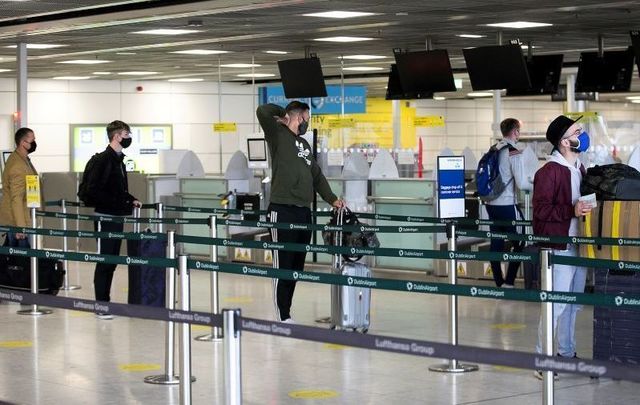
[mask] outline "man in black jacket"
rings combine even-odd
[[[96,198],[95,213],[104,216],[127,216],[132,214],[133,207],[140,206],[140,202],[128,192],[127,174],[123,160],[125,156],[123,150],[131,145],[130,129],[129,125],[121,121],[116,120],[108,124],[106,128],[109,144],[104,151],[99,154],[99,158],[93,171],[95,178],[89,179],[89,193]],[[110,291],[114,272],[117,264],[97,263],[94,275],[95,296],[97,301],[110,302]],[[121,239],[100,239],[100,254],[113,255],[120,255]],[[123,232],[124,223],[107,221],[100,222],[102,232]],[[100,312],[96,315],[101,319],[113,319],[112,314]],[[99,225],[96,221],[95,228]]]

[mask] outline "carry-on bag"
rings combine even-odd
[[[351,286],[331,285],[331,329],[349,329],[365,333],[368,331],[370,323],[370,301],[371,293],[370,288],[366,288],[361,285],[361,280],[352,280]],[[371,271],[367,265],[358,261],[353,261],[343,260],[342,255],[335,255],[333,262],[333,271],[335,273],[350,277],[371,278]],[[337,209],[337,225],[342,225],[346,209]],[[334,239],[339,246],[343,239],[341,234]]]
[[[166,268],[151,266],[132,263],[128,267],[128,304],[139,304],[160,307],[165,307],[166,276]],[[166,241],[156,240],[127,240],[127,247],[128,256],[132,257],[155,258],[162,258],[166,257]]]
[[[31,258],[26,256],[1,255],[0,258],[0,287],[24,291],[31,291]],[[62,285],[65,271],[62,261],[53,260],[44,258],[38,258],[38,293],[43,294],[57,295]]]

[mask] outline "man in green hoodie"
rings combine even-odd
[[[296,223],[311,223],[311,213],[310,206],[316,191],[328,203],[335,207],[341,207],[345,205],[332,191],[326,179],[313,156],[312,149],[306,140],[300,136],[307,132],[310,117],[308,104],[293,100],[286,108],[271,104],[260,105],[257,110],[257,118],[265,134],[265,139],[269,147],[272,167],[272,178],[269,210],[271,222]],[[274,296],[277,320],[288,323],[294,323],[290,312],[296,281],[274,279]],[[273,268],[303,271],[307,252],[273,251]],[[311,231],[288,229],[272,229],[272,242],[309,244],[311,237]]]

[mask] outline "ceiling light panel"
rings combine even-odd
[[[341,57],[344,59],[351,60],[371,60],[386,59],[387,57],[388,56],[374,55],[346,55]]]
[[[368,12],[339,11],[325,11],[327,12],[322,12],[303,14],[303,16],[312,17],[330,18],[339,19],[352,18],[368,16],[374,15],[374,13]]]
[[[486,37],[486,35],[474,34],[458,34],[455,36],[462,38],[466,38],[475,39],[482,38]]]
[[[72,60],[57,62],[55,63],[64,64],[76,64],[87,65],[98,64],[108,63],[112,62],[108,60],[88,59],[86,60],[80,59],[76,60]]]
[[[487,24],[487,26],[505,28],[521,29],[545,27],[552,26],[552,24],[548,23],[533,22],[521,21],[516,21],[514,22],[509,22],[499,23]]]
[[[363,66],[353,66],[351,67],[345,67],[344,70],[349,71],[359,71],[363,72],[374,71],[380,71],[385,69],[381,67]]]
[[[50,49],[62,47],[67,45],[53,44],[35,44],[28,43],[26,47],[28,48],[26,49]],[[7,46],[7,48],[17,48],[17,45],[9,45],[11,46]]]
[[[281,55],[285,55],[290,53],[286,51],[270,50],[266,50],[268,51],[264,51],[264,53],[270,54]]]
[[[170,79],[167,81],[172,82],[200,82],[205,80],[202,78],[176,78],[174,79]]]
[[[86,80],[92,78],[89,76],[59,76],[52,79],[57,80]]]
[[[366,37],[362,37],[340,36],[336,36],[334,37],[316,38],[315,41],[332,42],[345,43],[352,42],[356,42],[369,41],[374,39],[372,38]]]
[[[126,72],[120,72],[116,74],[120,75],[139,76],[154,75],[159,73],[160,72],[150,71],[128,71]]]
[[[229,53],[228,51],[220,50],[195,49],[191,49],[193,50],[189,50],[173,51],[169,53],[179,54],[198,55],[207,55],[224,54]]]
[[[275,74],[267,73],[246,73],[244,74],[240,74],[236,75],[237,77],[246,78],[258,78],[275,77]]]
[[[259,64],[245,63],[233,63],[229,64],[223,64],[219,65],[222,67],[229,68],[246,68],[259,67],[263,66]]]
[[[200,32],[199,30],[181,29],[150,29],[152,30],[137,31],[132,33],[135,34],[158,35],[182,35],[196,33]]]

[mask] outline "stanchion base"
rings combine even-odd
[[[17,314],[24,315],[28,315],[37,316],[50,314],[54,311],[46,309],[44,309],[32,310],[34,309],[30,309],[28,310],[20,310],[16,312]]]
[[[222,341],[223,339],[223,337],[221,333],[220,336],[215,336],[212,334],[205,334],[207,335],[202,335],[195,338],[194,339],[194,340],[201,341],[216,341],[214,342]]]
[[[327,324],[331,323],[331,317],[329,316],[327,317],[319,318],[315,320],[316,323]]]
[[[65,291],[78,290],[82,288],[81,286],[77,285],[71,285],[64,287],[64,286],[60,288],[61,291]]]
[[[480,370],[479,369],[478,365],[468,364],[457,363],[457,368],[453,368],[450,363],[447,363],[428,367],[430,371],[448,373],[462,373],[474,371]]]
[[[148,376],[144,378],[144,382],[146,383],[160,385],[175,385],[179,384],[180,380],[180,376],[174,375],[175,376],[163,375],[156,375],[154,376]],[[197,377],[191,376],[191,382],[195,382]]]
[[[148,376],[144,378],[144,382],[146,383],[160,385],[175,385],[179,384],[180,380],[178,376],[160,375],[155,375],[153,376]]]

